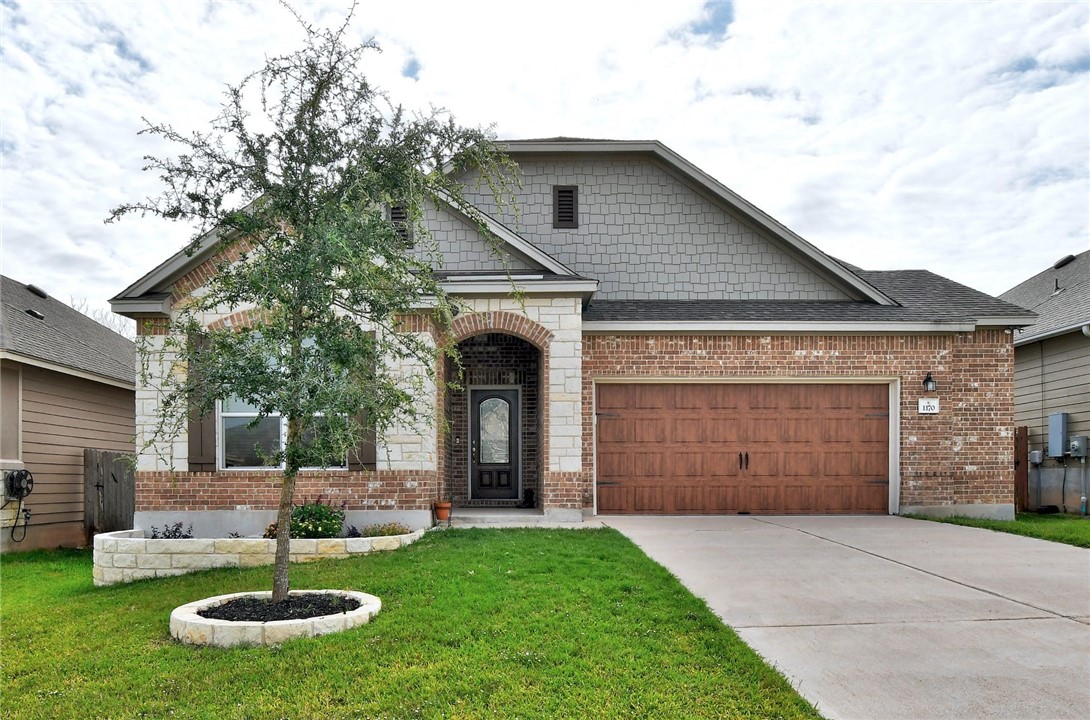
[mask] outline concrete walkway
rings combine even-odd
[[[1090,718],[1090,550],[984,530],[894,517],[729,517],[602,517],[604,523],[624,533],[683,582],[829,718]]]

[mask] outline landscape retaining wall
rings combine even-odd
[[[230,567],[239,568],[273,564],[276,540],[256,538],[149,539],[141,529],[98,534],[94,537],[93,576],[95,586],[105,586],[149,578],[173,576],[206,569]],[[379,551],[393,550],[412,543],[422,537],[425,529],[402,535],[360,538],[294,539],[290,541],[290,562],[300,562],[347,557]]]

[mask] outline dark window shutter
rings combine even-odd
[[[412,247],[411,226],[410,228],[407,209],[403,206],[397,205],[390,206],[390,221],[394,224],[403,243],[408,247]]]
[[[350,471],[371,470],[376,469],[376,432],[367,419],[367,414],[364,410],[356,419],[364,429],[357,447],[349,453],[348,466]]]
[[[188,421],[188,466],[190,472],[211,472],[216,470],[216,418],[215,411],[199,416],[197,408],[191,406]],[[199,336],[189,336],[190,347],[197,351],[191,359],[189,371],[199,373],[199,363],[200,351],[206,346],[206,339]]]
[[[553,186],[553,228],[578,228],[578,203],[577,186]]]

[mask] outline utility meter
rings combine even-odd
[[[1084,435],[1079,436],[1070,436],[1069,441],[1069,449],[1070,453],[1073,458],[1087,458],[1087,442],[1088,438]]]

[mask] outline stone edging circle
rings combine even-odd
[[[233,593],[199,600],[175,608],[170,615],[170,634],[183,644],[224,647],[245,646],[274,646],[290,639],[340,632],[365,624],[381,610],[381,600],[376,596],[356,591],[338,590],[294,590],[290,595],[315,594],[332,594],[358,600],[361,606],[353,611],[305,619],[262,622],[238,622],[206,618],[196,614],[200,610],[221,605],[236,598],[247,597],[270,598],[271,591]]]

